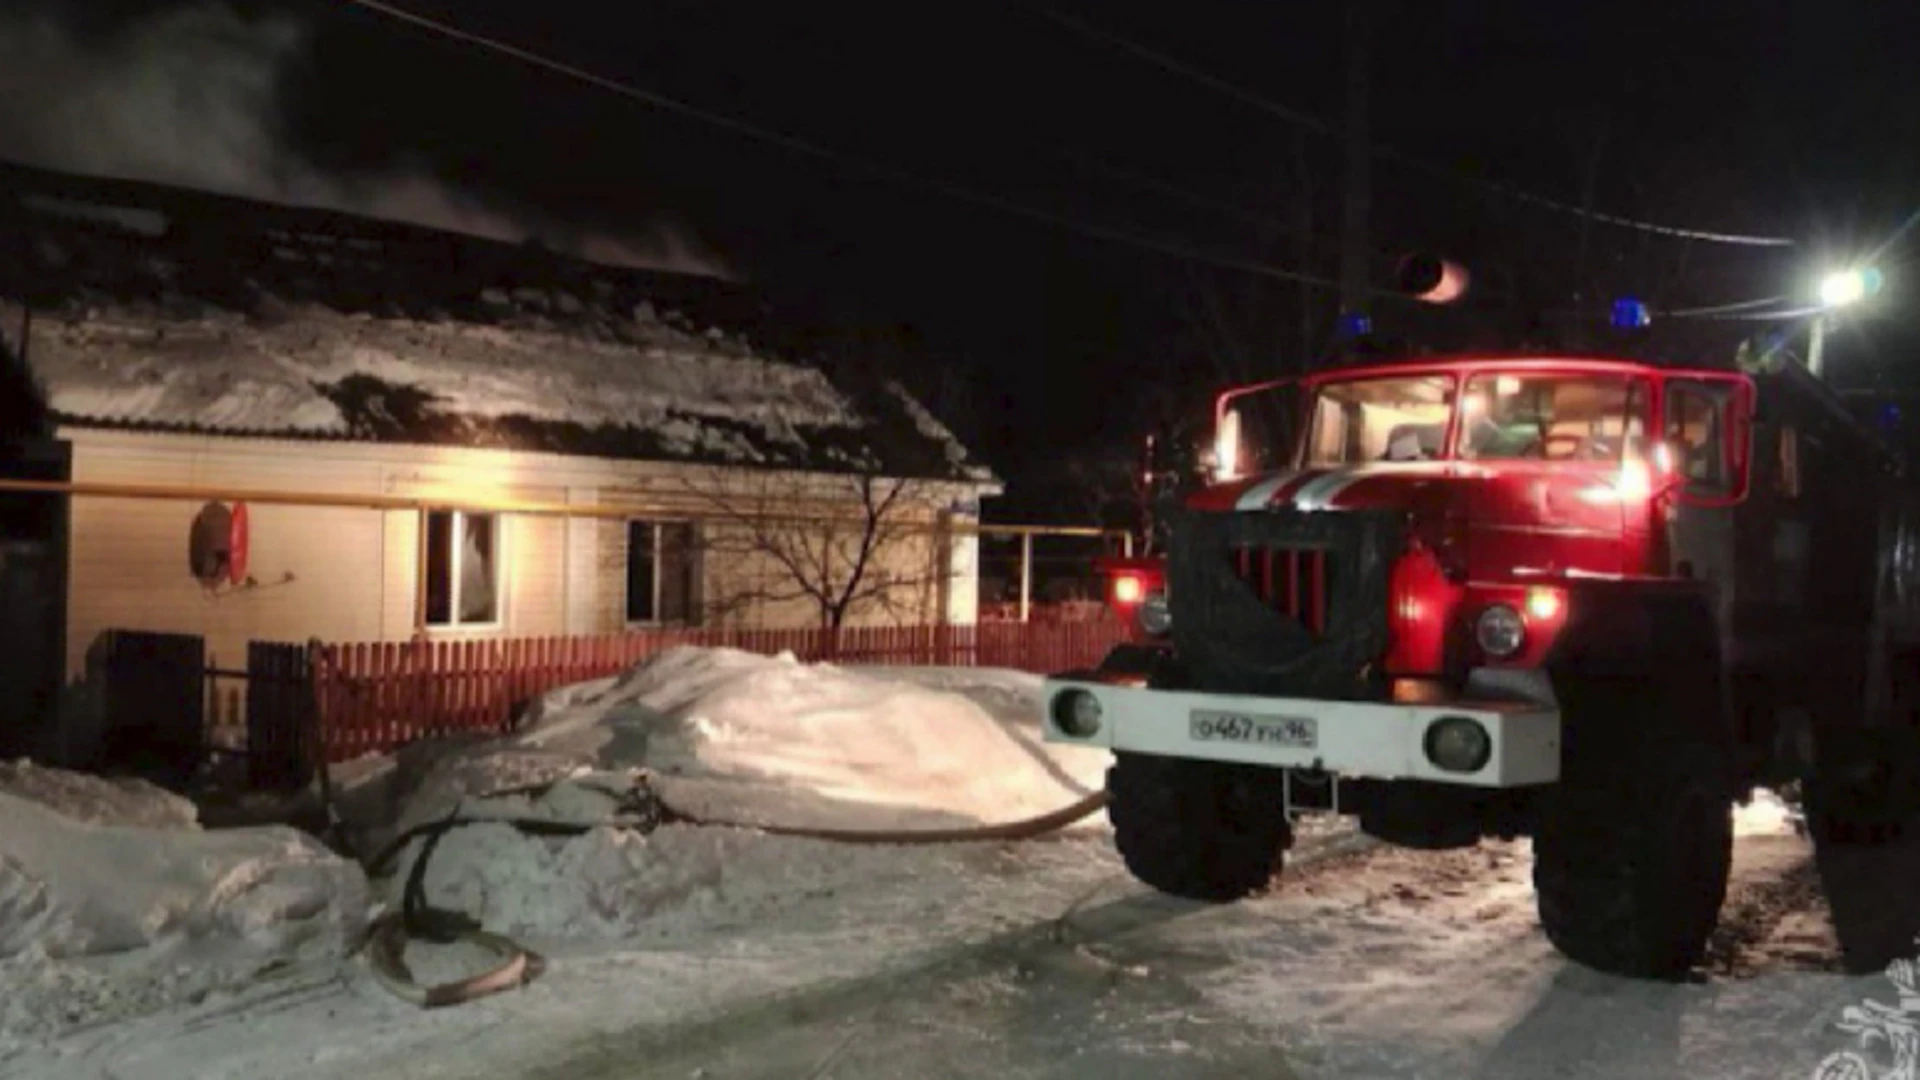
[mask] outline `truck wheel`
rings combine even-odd
[[[1609,781],[1564,782],[1545,798],[1535,835],[1535,883],[1540,920],[1548,937],[1563,955],[1597,970],[1634,977],[1672,979],[1684,976],[1701,958],[1725,896],[1732,849],[1731,809],[1722,757],[1709,746],[1697,745],[1648,753],[1639,769],[1623,770]]]
[[[1920,738],[1920,731],[1909,729],[1870,729],[1847,732],[1826,732],[1823,767],[1815,769],[1804,785],[1805,805],[1815,858],[1845,970],[1852,975],[1882,971],[1894,959],[1912,955],[1916,934],[1920,934],[1920,913],[1906,893],[1888,883],[1912,881],[1920,866]]]
[[[1136,878],[1160,891],[1181,897],[1218,903],[1235,901],[1267,886],[1278,873],[1293,836],[1284,809],[1281,773],[1266,768],[1119,752],[1108,773],[1109,815],[1124,862]]]

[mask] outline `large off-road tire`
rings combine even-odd
[[[1136,878],[1158,890],[1181,897],[1219,903],[1237,900],[1267,887],[1279,871],[1293,836],[1284,809],[1281,773],[1273,769],[1122,752],[1108,772],[1109,815],[1124,862]]]
[[[1680,979],[1700,961],[1724,899],[1731,861],[1732,827],[1724,753],[1702,743],[1650,747],[1634,767],[1612,777],[1577,777],[1544,796],[1535,832],[1535,882],[1540,920],[1549,940],[1567,957],[1598,970],[1635,978]]]
[[[1920,926],[1920,907],[1912,903],[1911,882],[1920,881],[1920,732],[1906,728],[1828,733],[1823,763],[1803,785],[1805,809],[1818,869],[1845,970],[1853,975],[1878,972],[1895,959],[1912,955]]]

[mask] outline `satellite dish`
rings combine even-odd
[[[231,511],[228,537],[227,572],[228,581],[235,586],[245,582],[248,566],[250,526],[248,508],[244,502],[236,502]]]
[[[189,568],[192,575],[204,585],[210,588],[217,586],[228,574],[233,534],[233,515],[224,504],[210,501],[202,507],[193,520],[189,540]]]

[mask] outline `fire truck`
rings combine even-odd
[[[1229,390],[1216,400],[1216,475],[1168,516],[1163,558],[1109,568],[1114,597],[1141,630],[1097,668],[1059,674],[1045,683],[1043,727],[1049,741],[1110,749],[1109,814],[1123,861],[1143,883],[1182,897],[1231,902],[1274,884],[1300,813],[1341,813],[1384,842],[1429,849],[1469,846],[1486,837],[1531,837],[1540,924],[1562,954],[1596,969],[1638,977],[1677,978],[1699,963],[1725,896],[1732,850],[1732,809],[1764,785],[1800,791],[1817,844],[1875,844],[1891,836],[1919,803],[1920,511],[1902,455],[1793,359],[1699,367],[1599,355],[1477,354],[1378,362]],[[1849,967],[1884,962],[1850,952]]]

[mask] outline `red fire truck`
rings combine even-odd
[[[1164,560],[1112,568],[1113,596],[1137,613],[1146,645],[1125,646],[1100,667],[1048,680],[1044,724],[1050,741],[1110,748],[1109,809],[1120,853],[1137,878],[1170,894],[1228,902],[1271,884],[1301,812],[1348,813],[1371,836],[1424,849],[1471,845],[1486,836],[1532,836],[1540,922],[1562,953],[1600,970],[1672,978],[1696,965],[1719,915],[1731,862],[1731,808],[1760,786],[1801,783],[1818,843],[1869,843],[1887,836],[1916,805],[1920,647],[1920,512],[1899,456],[1799,364],[1690,369],[1645,360],[1563,355],[1473,355],[1376,364],[1232,390],[1218,399],[1219,475],[1168,522]],[[1258,406],[1285,418],[1266,445],[1250,445],[1242,415]],[[1232,467],[1255,457],[1266,463],[1246,476]]]

